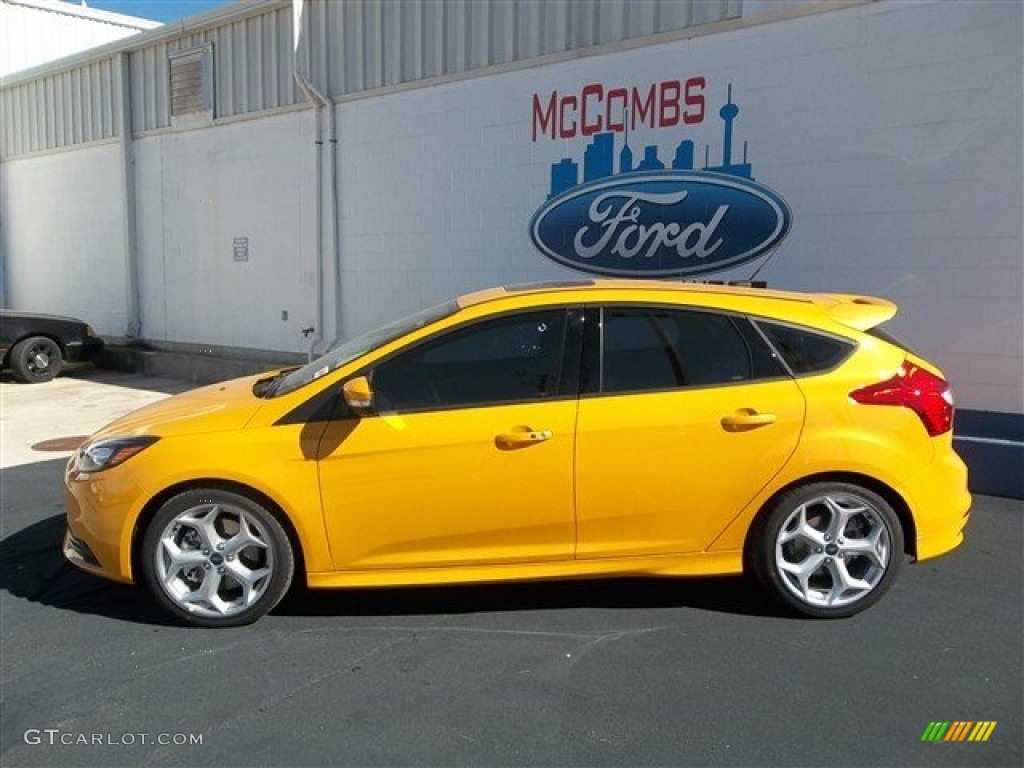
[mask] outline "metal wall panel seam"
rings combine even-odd
[[[14,137],[14,120],[4,120],[2,123],[2,134],[0,134],[0,158],[7,156],[10,150]],[[12,102],[13,104],[12,93],[7,91],[0,91],[0,114],[11,115],[13,112]]]
[[[115,62],[120,62],[121,58],[126,56],[126,53],[121,53],[116,60],[111,60],[110,65],[104,69],[105,80],[102,90],[106,97],[103,104],[104,112],[105,131],[109,131],[113,135],[119,135],[121,130],[119,122],[119,110],[123,107],[116,95],[119,88],[115,88]]]
[[[275,13],[272,23],[264,25],[264,33],[269,42],[264,44],[270,54],[264,58],[264,69],[268,82],[266,108],[277,107],[281,105],[281,94],[279,86],[280,66],[278,59],[279,54],[278,37],[278,31],[281,25],[279,14]]]
[[[159,127],[170,127],[171,124],[169,90],[170,77],[169,46],[165,43],[159,46],[156,50],[153,62],[154,66],[152,83],[158,96],[156,100],[156,112],[157,120],[155,125]]]
[[[82,71],[80,67],[72,72],[72,101],[73,107],[71,116],[73,131],[73,143],[77,145],[86,141],[84,121],[84,116],[82,110],[84,95],[84,90],[82,82]]]
[[[44,111],[43,141],[45,146],[49,148],[55,146],[55,128],[56,112],[54,100],[53,76],[43,79],[43,85],[42,92]]]
[[[74,120],[75,106],[73,88],[73,78],[70,73],[65,72],[59,75],[61,82],[61,111],[60,115],[61,127],[61,141],[60,146],[66,146],[74,143]]]

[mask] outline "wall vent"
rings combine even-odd
[[[169,57],[170,87],[170,107],[172,126],[184,123],[204,122],[214,119],[214,59],[213,44],[208,42],[198,47],[175,52]]]

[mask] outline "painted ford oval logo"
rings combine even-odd
[[[663,170],[627,173],[579,185],[547,201],[533,216],[529,228],[534,245],[546,256],[573,269],[604,275],[643,277],[661,277],[695,275],[725,270],[756,259],[777,247],[788,233],[792,217],[788,205],[775,191],[745,178],[726,174],[683,170]]]

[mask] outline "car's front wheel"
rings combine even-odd
[[[757,530],[753,542],[753,568],[760,581],[770,593],[796,612],[813,617],[834,618],[850,616],[869,607],[879,600],[892,584],[902,564],[904,541],[900,521],[889,503],[873,491],[848,483],[813,483],[788,491],[779,497]]]
[[[161,507],[151,521],[144,535],[141,552],[143,575],[149,589],[168,610],[188,623],[208,627],[240,626],[255,621],[278,603],[290,585],[294,570],[294,555],[289,538],[278,520],[268,509],[246,496],[220,489],[193,489],[173,497]]]
[[[63,362],[60,346],[52,339],[42,336],[26,338],[15,344],[10,353],[10,368],[15,379],[24,383],[39,383],[49,381],[56,377],[62,368]]]

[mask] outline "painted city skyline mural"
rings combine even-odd
[[[789,207],[778,193],[755,181],[746,140],[740,153],[735,152],[735,136],[740,109],[733,99],[733,85],[728,83],[725,100],[717,112],[722,121],[722,147],[716,154],[710,145],[703,146],[702,167],[696,168],[697,146],[691,138],[674,139],[664,159],[659,144],[630,145],[630,126],[674,128],[703,122],[706,112],[706,79],[694,78],[673,91],[686,96],[672,104],[673,89],[652,86],[649,90],[604,89],[561,97],[553,96],[546,101],[534,96],[534,137],[566,138],[567,133],[589,137],[578,160],[569,154],[551,164],[549,194],[530,222],[530,239],[545,256],[574,269],[595,274],[641,277],[671,277],[707,274],[736,267],[772,252],[787,235],[792,220]],[[619,118],[611,101],[616,91],[625,93]],[[605,96],[603,114],[593,106],[602,102],[594,95]]]

